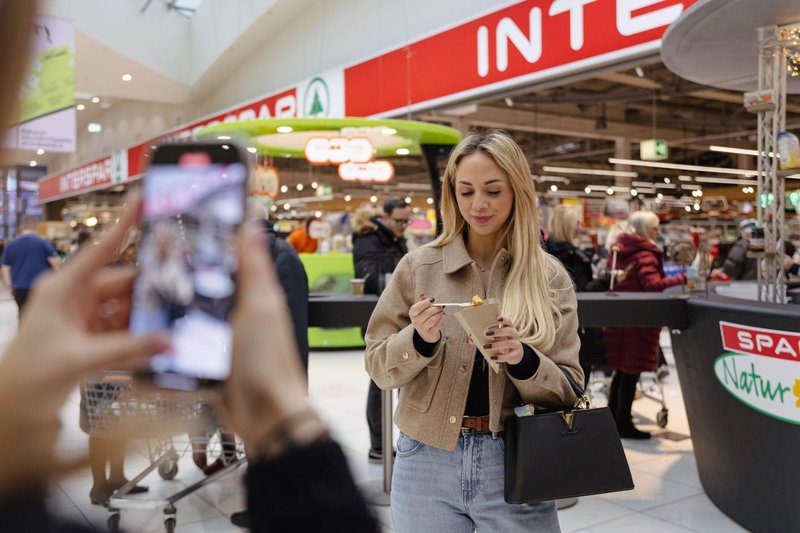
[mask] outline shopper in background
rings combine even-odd
[[[404,234],[410,222],[411,210],[407,202],[398,196],[386,200],[383,205],[383,216],[364,217],[362,212],[352,218],[353,232],[353,263],[356,277],[365,279],[364,292],[370,294],[380,294],[385,286],[386,275],[392,273],[400,260],[408,251]],[[379,462],[383,460],[382,437],[382,393],[374,381],[370,380],[367,401],[366,414],[370,437],[370,448],[367,458],[372,462]]]
[[[613,414],[621,437],[632,439],[650,439],[650,433],[638,430],[633,424],[631,412],[636,386],[641,372],[656,371],[658,355],[660,328],[604,328],[607,366],[615,371],[608,394],[608,405]],[[663,252],[654,244],[659,234],[659,220],[657,214],[647,211],[636,211],[629,216],[627,230],[618,236],[615,245],[619,248],[616,265],[617,269],[625,272],[625,277],[615,283],[614,290],[621,292],[660,292],[668,287],[684,283],[686,277],[682,274],[671,278],[664,277],[663,262]]]
[[[757,277],[757,259],[747,257],[747,252],[749,251],[750,241],[752,234],[752,228],[756,226],[757,222],[755,219],[745,219],[740,222],[739,227],[739,239],[733,244],[726,257],[720,270],[714,273],[721,272],[736,280],[755,280]]]
[[[526,156],[507,133],[493,131],[464,138],[452,151],[442,181],[442,234],[435,241],[410,252],[400,261],[371,318],[367,331],[366,369],[381,389],[401,388],[395,421],[400,430],[392,484],[391,505],[394,528],[401,533],[468,531],[559,531],[554,502],[514,505],[504,502],[504,426],[514,407],[528,402],[544,407],[573,406],[577,400],[564,373],[569,372],[578,383],[584,378],[578,360],[577,303],[571,280],[561,264],[541,249],[536,196]],[[483,348],[501,366],[498,373],[491,371],[456,320],[447,317],[443,308],[433,305],[438,302],[469,302],[474,294],[500,301],[501,315],[487,333],[494,340]]]
[[[21,234],[10,242],[5,248],[2,259],[2,275],[7,286],[11,287],[13,296],[18,306],[20,317],[27,300],[30,290],[34,283],[41,274],[50,269],[58,269],[61,265],[61,261],[54,247],[51,242],[39,236],[35,232],[38,221],[34,216],[24,216],[20,224]]]
[[[316,238],[312,237],[310,233],[310,225],[319,219],[314,218],[310,218],[300,225],[288,235],[287,240],[298,253],[313,253],[317,250],[319,242]]]
[[[551,215],[549,237],[545,244],[545,250],[559,260],[566,269],[573,281],[578,292],[604,291],[609,288],[610,276],[600,279],[594,279],[590,259],[574,244],[580,233],[580,226],[577,212],[574,207],[562,204],[556,207]],[[605,358],[605,352],[602,328],[586,328],[580,327],[578,331],[581,342],[579,357],[584,374],[584,387],[588,384],[593,365],[602,365]]]
[[[78,233],[75,239],[74,246],[70,252],[65,259],[65,262],[70,260],[78,253],[86,247],[91,246],[92,242],[92,233],[87,229],[81,229]]]

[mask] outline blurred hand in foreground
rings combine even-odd
[[[0,426],[4,429],[0,442],[0,492],[40,483],[68,466],[59,463],[53,448],[59,430],[58,411],[81,378],[89,373],[102,369],[142,365],[151,356],[168,347],[166,339],[156,336],[135,337],[127,332],[131,288],[135,273],[134,269],[108,268],[126,234],[137,222],[139,198],[132,198],[129,209],[119,222],[98,245],[84,251],[59,272],[46,275],[36,285],[23,315],[18,333],[0,362]]]

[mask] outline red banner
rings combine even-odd
[[[78,192],[83,192],[106,187],[113,182],[113,164],[111,155],[93,161],[71,170],[42,178],[39,182],[39,199],[54,199],[71,196]]]
[[[794,361],[800,360],[800,334],[796,333],[741,325],[720,321],[720,327],[723,347],[727,350],[734,352]]]
[[[348,116],[365,116],[387,114],[442,98],[452,100],[575,71],[599,64],[617,61],[636,52],[635,47],[651,43],[655,46],[667,28],[694,0],[527,0],[345,69],[345,108]]]

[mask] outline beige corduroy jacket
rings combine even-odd
[[[485,298],[500,298],[512,259],[504,248],[491,266],[488,288],[485,292],[479,277],[477,267],[469,256],[461,238],[440,247],[421,247],[407,254],[397,266],[371,317],[366,334],[366,370],[381,389],[400,388],[400,397],[394,420],[401,431],[412,438],[438,448],[454,450],[458,440],[475,358],[475,347],[467,344],[467,335],[454,318],[446,318],[440,340],[432,357],[425,357],[416,352],[413,342],[413,327],[407,312],[423,293],[442,302],[468,302],[475,293]],[[534,376],[526,380],[517,380],[509,376],[503,364],[499,373],[489,371],[490,427],[492,431],[503,431],[505,418],[513,414],[513,407],[526,403],[549,407],[573,406],[577,399],[560,367],[569,372],[581,384],[584,376],[578,361],[579,349],[577,303],[571,278],[558,261],[547,254],[550,285],[555,291],[562,317],[553,347],[545,354],[537,351],[542,362]]]

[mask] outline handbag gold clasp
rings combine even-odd
[[[572,428],[574,417],[574,413],[571,411],[567,412],[562,410],[561,415],[563,420],[565,424],[569,430],[572,430]]]

